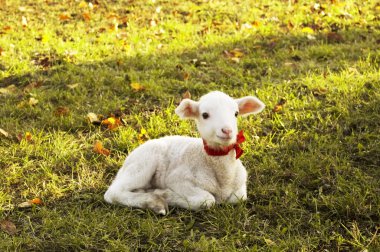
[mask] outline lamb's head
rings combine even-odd
[[[207,142],[209,146],[216,147],[221,147],[230,145],[236,143],[236,136],[238,132],[237,121],[237,115],[246,115],[259,113],[263,110],[265,106],[258,98],[250,96],[243,97],[238,99],[234,99],[222,92],[215,91],[202,96],[198,102],[188,99],[184,99],[175,110],[176,114],[183,118],[188,118],[196,120],[198,130],[202,138]]]

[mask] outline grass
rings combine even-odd
[[[6,220],[12,222],[18,230],[2,227],[0,234],[0,251],[127,251],[131,250],[250,251],[378,251],[380,247],[379,231],[380,201],[380,78],[379,68],[380,6],[374,1],[322,1],[318,3],[302,1],[93,1],[91,5],[78,1],[6,1],[0,2],[0,119],[0,128],[8,132],[10,136],[0,135],[0,207],[2,224]],[[210,90],[222,90],[233,96],[256,95],[268,106],[259,116],[242,119],[239,127],[246,132],[245,155],[241,158],[249,173],[248,201],[235,206],[224,205],[196,212],[173,208],[168,216],[160,217],[149,211],[109,205],[103,201],[103,194],[128,153],[145,140],[170,134],[197,135],[194,125],[175,116],[173,110],[187,89],[195,100]],[[113,130],[89,123],[85,115],[91,112],[107,117],[113,114],[122,119],[124,125]],[[111,153],[108,157],[93,152],[93,144],[99,140]],[[17,204],[39,197],[45,204],[21,209]],[[277,112],[271,111],[280,100],[287,101]],[[138,83],[144,90],[134,90],[130,83]],[[22,16],[27,20],[23,27]]]

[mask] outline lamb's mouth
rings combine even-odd
[[[224,141],[230,141],[232,138],[233,137],[229,137],[216,135],[218,139],[220,139]]]

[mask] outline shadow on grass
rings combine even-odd
[[[76,65],[66,62],[62,57],[51,52],[42,56],[48,66],[45,70],[18,76],[12,76],[0,80],[0,88],[14,83],[19,89],[26,91],[17,95],[1,98],[4,105],[0,114],[3,119],[2,127],[22,131],[33,129],[49,131],[67,131],[73,134],[90,129],[84,118],[89,111],[106,115],[117,112],[128,115],[143,114],[148,117],[155,109],[159,110],[179,101],[183,92],[189,90],[195,98],[211,90],[223,90],[235,96],[254,93],[267,104],[268,108],[263,115],[263,127],[256,132],[264,141],[255,154],[246,156],[249,171],[256,174],[255,183],[249,182],[250,200],[258,203],[255,209],[249,202],[246,206],[253,219],[265,229],[265,225],[260,219],[267,219],[269,224],[275,228],[292,221],[298,231],[291,231],[290,234],[318,236],[316,224],[307,222],[309,218],[332,219],[327,229],[332,232],[334,225],[359,220],[369,233],[374,230],[380,209],[368,205],[380,205],[378,186],[380,175],[378,169],[380,165],[379,140],[380,118],[379,81],[369,68],[379,68],[379,55],[375,53],[377,34],[358,31],[345,32],[341,31],[342,39],[331,41],[322,35],[316,40],[309,40],[303,36],[283,36],[255,37],[229,44],[220,44],[174,54],[144,55],[134,58],[116,57],[108,61]],[[87,195],[100,195],[102,191],[85,191],[72,193],[84,195],[83,204],[91,203],[102,212],[113,210],[123,215],[123,207],[107,207]],[[245,54],[238,65],[223,55],[223,51],[241,47]],[[286,97],[289,109],[282,114],[275,114],[270,111],[280,97]],[[212,220],[209,214],[194,217],[202,224],[194,227],[202,231]],[[14,106],[35,95],[40,101],[36,106]],[[60,107],[68,107],[70,112],[69,116],[57,117],[53,114]],[[335,82],[336,77],[348,71],[354,73],[348,74],[347,81],[358,81],[358,83],[345,83],[345,79]],[[130,85],[131,81],[141,83],[146,88],[142,91],[134,91]],[[326,241],[320,241],[321,249],[335,247]],[[41,83],[41,86],[28,89],[31,83]],[[246,227],[246,231],[261,231],[253,227]],[[80,83],[76,88],[70,88],[66,85]],[[264,243],[260,237],[253,241]],[[252,240],[248,240],[246,245],[253,245]],[[288,187],[294,185],[293,194]],[[227,227],[220,226],[214,232]],[[296,221],[299,212],[302,217]],[[270,186],[278,191],[270,191]],[[344,161],[349,163],[347,170]]]

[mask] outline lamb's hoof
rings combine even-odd
[[[157,214],[161,215],[165,215],[168,213],[169,209],[168,210],[168,205],[165,199],[157,195],[154,196],[156,196],[153,202],[152,202],[148,204],[148,208],[155,212]]]

